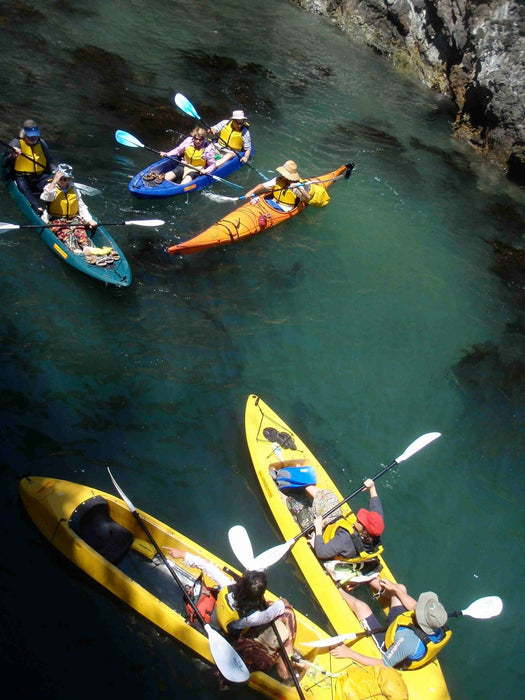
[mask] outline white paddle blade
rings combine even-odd
[[[497,616],[502,612],[503,606],[503,602],[501,598],[497,596],[489,596],[479,599],[470,604],[466,609],[461,611],[462,615],[470,616],[476,619],[489,619]]]
[[[19,229],[22,227],[19,225],[17,225],[9,223],[1,223],[0,221],[0,230],[12,230]]]
[[[252,545],[248,534],[243,525],[236,525],[229,529],[228,536],[232,550],[239,561],[246,570],[253,570],[253,561],[254,561]]]
[[[134,225],[148,227],[152,227],[164,225],[165,221],[160,219],[152,219],[150,220],[130,220],[124,221],[124,225]]]
[[[208,624],[205,624],[204,628],[208,636],[211,654],[220,672],[228,681],[238,683],[246,682],[250,678],[250,673],[245,663],[239,655],[225,638]]]
[[[89,196],[95,196],[100,194],[102,192],[98,189],[82,183],[81,183],[76,182],[74,183],[78,190],[79,190],[84,194],[85,194]]]
[[[336,636],[312,641],[306,642],[301,642],[302,646],[307,646],[311,647],[322,648],[334,646],[346,641],[355,640],[359,635],[356,633],[347,633]]]
[[[441,433],[437,432],[431,432],[421,436],[408,446],[404,453],[398,457],[394,462],[399,463],[408,459],[416,453],[441,436]]]
[[[271,567],[286,555],[296,541],[292,538],[286,542],[269,549],[261,553],[252,561],[252,570],[265,570]]]
[[[107,467],[107,470],[112,482],[120,496],[125,502],[130,511],[134,513],[136,510],[132,502],[126,495],[119,486],[112,474],[109,467]]]

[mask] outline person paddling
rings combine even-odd
[[[307,188],[300,184],[301,180],[298,170],[297,164],[293,160],[289,160],[275,170],[279,173],[279,176],[263,183],[257,185],[245,194],[245,198],[249,198],[264,193],[271,193],[271,197],[266,199],[269,204],[280,211],[291,211],[301,202],[309,203],[310,198],[310,194]]]
[[[380,595],[390,597],[390,605],[387,630],[381,630],[381,624],[376,618],[368,604],[343,590],[341,594],[358,619],[365,630],[370,630],[381,652],[381,658],[370,657],[357,652],[343,644],[332,649],[331,654],[338,658],[349,658],[365,666],[381,666],[392,667],[402,670],[413,670],[421,667],[433,659],[449,641],[452,633],[447,626],[448,614],[435,593],[430,591],[422,593],[417,600],[408,594],[405,585],[385,579],[377,579],[370,584]]]
[[[251,155],[252,149],[251,137],[248,124],[245,116],[243,110],[234,110],[231,117],[232,118],[223,120],[214,125],[209,128],[209,133],[217,138],[215,145],[219,158],[216,162],[217,168],[232,159],[238,156],[242,163],[247,163]],[[243,152],[242,156],[239,154]]]
[[[193,129],[190,135],[183,140],[180,144],[168,152],[163,151],[159,152],[162,157],[166,157],[183,158],[182,162],[172,170],[167,171],[163,176],[152,171],[151,176],[182,184],[187,184],[200,175],[211,174],[216,169],[215,156],[215,151],[213,145],[206,137],[206,130],[198,126]]]

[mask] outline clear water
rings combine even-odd
[[[437,429],[444,437],[384,477],[379,486],[388,520],[385,542],[390,567],[414,594],[436,589],[450,610],[462,609],[481,595],[500,594],[506,607],[499,619],[483,622],[466,618],[453,621],[454,639],[441,656],[451,695],[457,700],[522,694],[525,686],[518,659],[522,532],[523,393],[519,382],[503,382],[500,365],[490,359],[458,372],[463,353],[476,344],[493,343],[501,356],[523,362],[523,337],[508,330],[520,318],[515,295],[491,269],[494,259],[486,240],[506,239],[517,224],[494,214],[499,205],[524,220],[525,196],[450,137],[450,123],[435,94],[393,73],[385,61],[356,46],[330,25],[278,0],[260,4],[228,0],[213,6],[204,1],[94,2],[88,4],[19,2],[0,5],[0,64],[4,91],[0,138],[9,140],[26,117],[35,116],[57,159],[72,162],[77,178],[102,190],[88,205],[102,221],[158,216],[168,223],[157,231],[128,227],[111,229],[133,268],[134,284],[126,290],[110,290],[64,266],[29,230],[1,233],[3,268],[0,303],[3,344],[1,465],[3,481],[4,561],[0,575],[4,657],[7,674],[28,697],[55,698],[124,695],[131,697],[216,697],[214,676],[161,633],[89,581],[43,542],[17,503],[17,481],[25,472],[67,478],[111,491],[107,464],[135,504],[232,560],[226,534],[231,524],[245,524],[259,552],[279,539],[253,473],[243,434],[244,403],[249,393],[258,393],[305,439],[347,493],[396,457],[419,435]],[[288,157],[296,160],[302,175],[319,175],[349,161],[357,165],[350,180],[334,183],[328,208],[311,210],[254,240],[182,259],[167,255],[165,248],[202,230],[236,205],[200,194],[168,201],[138,201],[126,189],[130,177],[156,157],[150,151],[120,147],[113,138],[114,129],[126,129],[157,151],[177,142],[193,125],[171,102],[175,92],[186,94],[207,122],[241,106],[249,116],[256,151],[255,168],[269,175]],[[320,622],[324,619],[290,558],[271,571],[270,586]],[[12,200],[0,189],[1,220],[24,224]],[[248,189],[260,179],[246,168],[231,178]],[[213,191],[234,198],[239,192],[219,184]],[[247,689],[234,689],[234,697],[253,697]]]

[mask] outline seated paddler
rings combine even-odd
[[[275,170],[280,174],[277,177],[263,183],[257,185],[246,193],[245,197],[250,198],[262,194],[271,193],[271,196],[265,200],[277,210],[286,212],[291,211],[301,202],[309,203],[310,198],[310,194],[307,188],[302,184],[302,180],[298,172],[297,164],[293,160],[289,160]]]
[[[177,159],[182,159],[177,165],[174,161],[174,168],[163,175],[166,181],[173,181],[179,184],[187,184],[200,175],[211,174],[217,167],[215,160],[215,150],[213,145],[206,137],[206,129],[197,126],[193,130],[190,135],[186,138],[176,147],[166,152],[162,151],[159,153],[164,157],[171,157]]]
[[[393,667],[400,670],[415,670],[432,661],[448,642],[452,634],[447,626],[448,614],[435,593],[430,591],[422,593],[417,600],[408,594],[406,587],[402,584],[385,579],[377,579],[370,584],[380,595],[385,597],[389,608],[386,629],[376,618],[368,604],[345,591],[340,592],[360,622],[364,630],[370,631],[381,653],[379,658],[364,655],[343,644],[332,649],[331,654],[336,657],[352,659],[364,666],[380,666]]]

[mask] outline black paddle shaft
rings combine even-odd
[[[192,166],[181,160],[168,155],[167,158],[172,161],[178,164],[200,173],[201,171],[196,167]],[[146,146],[144,146],[145,149],[150,151],[159,155],[161,155],[159,151],[150,147]]]
[[[193,609],[202,626],[205,627],[206,623],[195,603],[185,588],[183,584],[171,567],[168,560],[155,540],[144,522],[141,518],[136,510],[133,510],[133,515],[143,530],[161,558],[179,587],[184,597]]]
[[[271,625],[275,635],[278,641],[282,657],[285,662],[290,673],[297,691],[301,699],[302,700],[306,700],[298,678],[297,677],[293,668],[291,660],[288,655],[286,650],[282,639],[278,631],[274,620],[273,622],[272,620]]]

